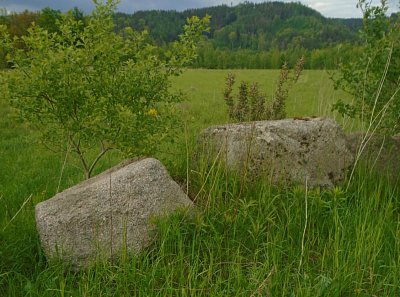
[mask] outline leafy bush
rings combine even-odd
[[[338,111],[343,115],[347,115],[353,117],[360,117],[363,122],[368,122],[371,127],[378,127],[385,132],[391,134],[400,133],[400,22],[398,16],[387,17],[386,14],[388,9],[387,0],[382,0],[380,6],[371,6],[370,2],[365,0],[359,0],[358,6],[363,10],[363,28],[360,32],[361,38],[364,42],[361,55],[351,60],[344,61],[340,66],[340,70],[338,75],[333,77],[335,83],[335,87],[343,90],[354,96],[354,101],[350,103],[340,100],[333,106]]]
[[[304,66],[304,58],[300,58],[297,62],[292,72],[290,71],[286,62],[282,66],[274,95],[270,104],[268,104],[266,95],[259,90],[259,85],[255,82],[250,85],[245,80],[240,83],[238,95],[234,96],[232,93],[235,82],[235,75],[231,73],[228,76],[226,80],[226,87],[224,93],[224,98],[228,107],[230,119],[238,122],[245,121],[274,120],[286,118],[285,103],[288,97],[290,88],[298,81]]]
[[[8,58],[14,67],[12,71],[1,74],[10,92],[11,102],[25,120],[38,128],[46,144],[54,149],[71,150],[80,161],[87,178],[90,176],[97,162],[104,154],[113,149],[119,149],[127,155],[134,155],[148,151],[154,143],[159,141],[177,119],[169,110],[177,101],[181,100],[181,95],[170,92],[169,76],[180,75],[182,67],[193,60],[196,54],[196,42],[208,28],[209,16],[202,19],[195,17],[189,19],[180,40],[174,43],[166,54],[160,56],[156,47],[149,42],[147,31],[137,32],[127,27],[122,35],[114,33],[114,25],[112,16],[117,4],[115,0],[108,0],[104,3],[95,0],[96,8],[86,20],[85,27],[81,20],[75,18],[72,12],[62,16],[56,32],[50,32],[33,24],[26,36],[11,39],[3,26],[1,30],[2,45],[9,54]],[[94,146],[98,146],[98,155],[91,158],[89,153]],[[18,49],[12,45],[24,42],[24,49]]]

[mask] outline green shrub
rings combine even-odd
[[[247,81],[241,81],[238,94],[236,96],[232,94],[235,81],[235,75],[230,73],[226,79],[226,87],[224,93],[224,98],[229,111],[229,115],[230,119],[238,122],[247,121],[272,120],[282,119],[286,117],[285,104],[288,97],[289,91],[293,85],[297,82],[304,67],[304,57],[298,60],[292,72],[290,71],[286,62],[282,66],[274,95],[270,104],[268,104],[266,95],[259,90],[259,85],[255,82],[250,85]]]
[[[27,36],[11,39],[3,26],[0,31],[2,47],[9,52],[8,58],[13,66],[13,70],[2,74],[2,80],[9,89],[11,103],[20,113],[22,117],[33,125],[41,132],[44,142],[53,149],[72,151],[80,162],[88,179],[97,163],[104,154],[113,149],[118,149],[128,155],[136,155],[147,151],[166,134],[178,117],[169,111],[175,103],[181,99],[181,95],[170,92],[170,77],[181,73],[182,67],[192,61],[196,54],[196,44],[202,33],[208,29],[209,16],[202,19],[195,17],[189,19],[179,40],[172,45],[170,51],[160,57],[158,49],[149,42],[147,32],[137,32],[127,27],[122,35],[114,33],[114,25],[112,16],[118,2],[113,0],[105,1],[94,1],[97,7],[86,20],[85,27],[80,19],[76,19],[72,12],[62,16],[58,26],[58,31],[51,33],[41,27],[33,25],[29,30]],[[24,49],[19,49],[13,45],[21,42],[25,44]],[[92,152],[94,147],[98,147],[98,154],[93,156]]]
[[[334,109],[338,111],[343,115],[347,115],[353,117],[360,117],[362,121],[372,128],[379,127],[383,131],[389,134],[400,133],[400,22],[398,16],[387,17],[388,3],[386,0],[382,0],[380,6],[371,6],[370,2],[365,0],[360,0],[358,5],[363,10],[363,28],[360,32],[361,38],[364,42],[361,55],[351,60],[343,61],[339,68],[339,73],[333,79],[335,83],[335,87],[343,90],[355,97],[353,101],[349,103],[343,100],[339,100],[334,106]]]

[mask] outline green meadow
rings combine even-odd
[[[215,70],[197,69],[193,70],[189,69],[181,76],[174,79],[174,87],[181,89],[186,94],[187,100],[182,106],[184,111],[188,111],[186,119],[193,123],[193,127],[199,127],[203,128],[211,124],[217,124],[226,123],[229,121],[223,95],[226,77],[228,73],[232,73],[236,74],[236,83],[235,87],[238,88],[240,81],[257,82],[260,86],[262,91],[270,98],[272,98],[279,75],[279,70]],[[289,99],[287,103],[287,112],[289,117],[304,116],[326,116],[335,118],[348,129],[354,129],[350,123],[341,119],[331,112],[333,102],[340,98],[348,99],[348,96],[342,92],[334,91],[332,81],[328,78],[331,74],[326,71],[318,70],[305,70],[302,74],[298,82],[289,93]]]
[[[196,136],[205,127],[229,122],[222,94],[228,70],[188,70],[181,76],[173,79],[173,88],[184,93],[187,100],[176,106],[181,115],[182,128],[173,135],[175,142],[162,144],[154,153],[167,167],[172,175],[189,193],[201,211],[194,217],[178,214],[157,222],[157,240],[148,249],[133,257],[122,257],[118,263],[102,263],[80,272],[67,271],[62,263],[47,263],[35,228],[34,209],[36,204],[83,180],[83,174],[64,153],[50,151],[40,144],[36,132],[21,122],[4,98],[0,97],[0,296],[311,296],[400,296],[400,188],[366,166],[358,167],[352,180],[332,190],[292,188],[279,189],[261,180],[246,180],[228,172],[218,163],[210,167],[200,163],[195,166],[193,161],[196,150]],[[358,130],[361,124],[340,117],[331,111],[332,102],[347,95],[334,90],[326,71],[305,71],[290,93],[287,108],[288,116],[323,116],[335,118],[346,131]],[[280,70],[234,70],[238,80],[258,81],[264,92],[272,96]],[[121,161],[122,157],[116,152],[101,160],[97,173]]]

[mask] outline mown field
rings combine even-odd
[[[6,101],[0,98],[0,296],[400,296],[400,197],[399,188],[367,168],[358,168],[350,185],[329,190],[277,189],[262,181],[247,181],[227,173],[218,165],[210,169],[204,166],[194,167],[191,160],[196,148],[196,136],[201,129],[211,125],[229,122],[222,96],[227,70],[188,70],[183,76],[175,78],[173,87],[182,90],[188,99],[179,105],[184,128],[175,137],[175,143],[162,145],[153,155],[162,160],[176,179],[187,187],[201,210],[197,217],[187,218],[180,214],[158,223],[158,239],[149,249],[138,255],[112,264],[103,263],[79,273],[68,271],[59,263],[47,263],[40,246],[34,220],[34,205],[83,179],[83,175],[63,154],[50,152],[39,144],[36,133],[20,122]],[[336,118],[347,131],[358,129],[354,122],[337,117],[331,111],[331,103],[344,94],[335,91],[325,71],[306,71],[291,93],[287,106],[288,116],[322,115]],[[268,95],[272,95],[279,71],[271,70],[237,70],[238,80],[258,81]],[[122,157],[115,153],[99,164],[98,172],[117,163]]]

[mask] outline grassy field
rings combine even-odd
[[[195,136],[205,126],[229,122],[222,96],[226,71],[190,70],[174,80],[174,88],[182,89],[188,100],[180,105],[186,133],[178,134],[176,144],[163,146],[155,155],[165,163],[175,178],[188,183],[191,197],[197,197],[196,201],[202,212],[196,218],[186,218],[179,214],[158,223],[159,238],[150,248],[139,255],[111,265],[104,263],[79,273],[64,271],[63,265],[47,263],[41,249],[34,221],[34,205],[83,179],[81,172],[67,161],[64,171],[65,154],[48,152],[38,143],[37,135],[17,119],[5,101],[0,98],[0,296],[400,296],[400,190],[383,178],[364,168],[359,168],[348,190],[338,187],[331,191],[294,189],[277,189],[261,181],[246,181],[228,173],[220,166],[192,171],[192,166],[184,156],[191,156],[195,150]],[[330,111],[332,102],[343,94],[334,92],[326,72],[320,71],[306,71],[290,96],[287,108],[289,116],[320,115],[335,117]],[[271,94],[279,71],[253,70],[236,71],[239,80],[259,81],[267,94]],[[99,171],[118,162],[121,157],[114,155],[100,163]],[[356,129],[351,122],[336,118],[348,130]],[[185,180],[187,171],[189,179]]]
[[[187,96],[187,103],[182,104],[183,109],[187,111],[189,121],[192,127],[198,127],[203,128],[211,124],[227,123],[229,121],[223,95],[225,84],[225,78],[229,72],[236,74],[237,79],[236,88],[238,88],[240,81],[258,82],[263,92],[272,99],[279,73],[279,70],[201,70],[197,69],[186,71],[183,76],[176,78],[174,82],[176,87],[180,88]],[[354,129],[349,122],[337,117],[331,111],[332,103],[341,98],[348,99],[348,95],[334,90],[329,75],[326,71],[306,70],[302,74],[298,82],[290,92],[287,104],[287,112],[289,117],[300,116],[308,116],[321,115],[335,118],[348,130]]]

